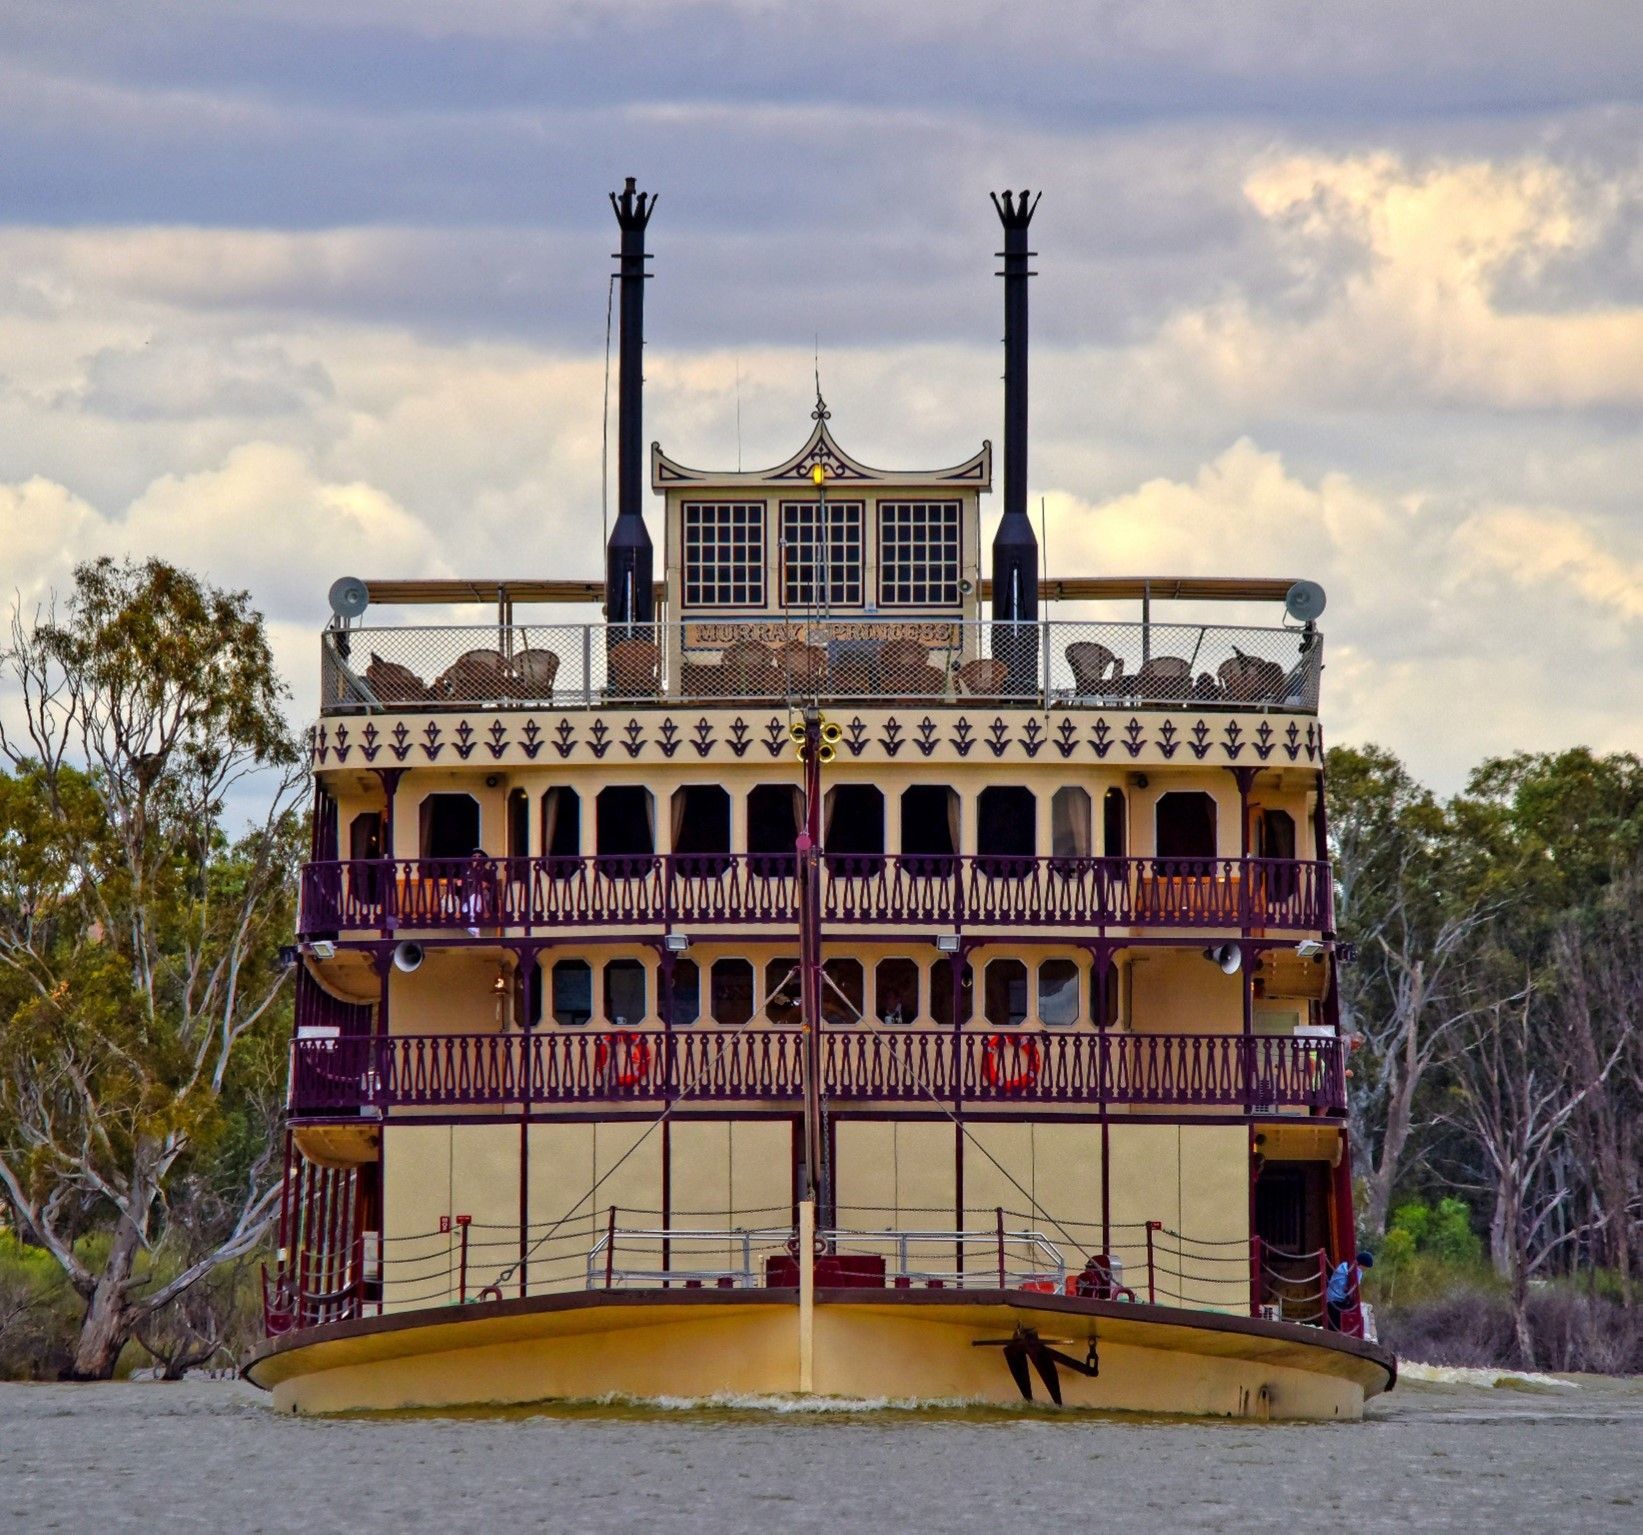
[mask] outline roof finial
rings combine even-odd
[[[819,377],[819,334],[815,339],[813,358],[816,395],[816,405],[811,414],[811,419],[818,422],[825,422],[830,419],[830,412],[826,406],[822,394]]]

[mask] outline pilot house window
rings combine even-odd
[[[879,502],[880,545],[879,595],[882,606],[954,606],[960,601],[960,505],[957,501],[943,502]]]
[[[763,606],[765,599],[765,508],[763,503],[686,503],[682,507],[684,598],[685,606]]]
[[[830,606],[859,606],[863,602],[864,508],[861,502],[827,503],[825,533],[818,502],[782,503],[781,514],[783,601],[788,608],[822,604]],[[829,576],[825,589],[821,577],[824,561]]]

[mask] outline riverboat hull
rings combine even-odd
[[[305,1328],[270,1340],[246,1362],[246,1378],[271,1392],[277,1411],[304,1414],[513,1405],[620,1395],[638,1398],[789,1397],[1012,1404],[1021,1400],[1013,1378],[996,1343],[1026,1331],[1080,1359],[1094,1342],[1099,1375],[1059,1374],[1065,1405],[1072,1409],[1281,1420],[1357,1420],[1366,1400],[1392,1387],[1396,1372],[1393,1356],[1371,1342],[1298,1324],[1155,1306],[1009,1291],[816,1290],[814,1306],[803,1306],[793,1290],[672,1290],[574,1293],[425,1310]]]

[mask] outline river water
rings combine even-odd
[[[1269,1529],[1366,1535],[1395,1531],[1643,1531],[1643,1382],[1582,1378],[1573,1387],[1542,1383],[1408,1382],[1373,1404],[1363,1425],[1271,1425],[1123,1419],[1035,1409],[904,1409],[893,1405],[756,1407],[733,1404],[604,1404],[529,1411],[321,1420],[279,1418],[255,1389],[236,1383],[0,1386],[0,1530],[243,1532],[586,1530],[842,1531],[919,1529],[1131,1535],[1156,1530]]]

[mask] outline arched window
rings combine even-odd
[[[1122,858],[1127,856],[1127,807],[1123,789],[1112,787],[1107,789],[1103,797],[1103,855],[1110,858]]]
[[[612,786],[601,790],[596,799],[596,852],[599,857],[620,859],[652,856],[655,851],[655,801],[649,790],[640,786]]]
[[[836,1025],[851,1025],[861,1022],[864,1012],[864,973],[861,963],[853,959],[835,958],[825,961],[823,968],[822,1009],[824,1022]]]
[[[604,967],[604,1018],[614,1027],[633,1027],[642,1022],[647,1014],[647,988],[645,967],[640,961],[629,959],[609,960]]]
[[[714,962],[710,972],[710,1014],[716,1023],[728,1025],[745,1025],[753,1015],[753,967],[746,959],[724,958]]]
[[[552,1009],[555,1022],[562,1025],[573,1026],[585,1025],[592,1016],[592,969],[586,961],[578,959],[565,959],[555,962],[552,971]]]
[[[474,796],[464,793],[433,793],[424,797],[419,808],[421,857],[429,859],[447,859],[466,858],[480,848],[480,808]]]
[[[1045,1026],[1062,1026],[1076,1024],[1079,1016],[1079,967],[1074,960],[1063,958],[1042,960],[1038,975],[1038,1017]]]
[[[769,1021],[777,1025],[798,1025],[802,1020],[802,1002],[798,956],[772,958],[765,968],[763,1012]]]
[[[731,808],[729,793],[720,785],[691,785],[678,788],[672,796],[670,838],[675,867],[685,878],[715,879],[730,867]]]
[[[986,965],[984,973],[984,1015],[988,1023],[996,1027],[1014,1027],[1025,1022],[1027,1015],[1027,969],[1022,961],[1011,958],[993,960]]]
[[[1052,798],[1051,809],[1052,840],[1051,855],[1057,859],[1085,859],[1091,855],[1092,813],[1091,801],[1087,790],[1079,786],[1069,785],[1056,790]]]
[[[794,869],[793,857],[802,813],[803,792],[797,785],[769,784],[756,786],[749,791],[747,803],[747,848],[753,872],[760,875],[778,875]]]
[[[1189,860],[1212,860],[1216,855],[1216,805],[1212,796],[1204,792],[1171,792],[1160,795],[1156,807],[1156,856],[1162,859]]]
[[[924,859],[939,860],[958,854],[960,843],[960,801],[956,790],[944,785],[914,785],[903,791],[900,804],[901,818],[901,851],[904,861]],[[935,873],[943,866],[936,862],[929,867]]]
[[[880,1022],[888,1024],[911,1024],[919,1015],[919,967],[911,958],[888,958],[879,961],[875,968],[874,991],[874,1012]]]
[[[930,1014],[935,1023],[942,1026],[967,1023],[973,1015],[973,973],[969,964],[959,966],[958,1014],[954,1016],[953,964],[943,955],[933,963],[930,969]]]
[[[1032,859],[1036,856],[1036,800],[1032,791],[1024,787],[995,785],[982,790],[977,799],[977,852],[985,862],[981,867],[992,877],[1024,876],[1030,872]]]
[[[700,972],[696,961],[686,958],[680,958],[674,962],[670,997],[671,1023],[674,1027],[690,1026],[700,1018]]]
[[[581,807],[578,791],[568,786],[556,786],[547,790],[542,797],[541,847],[543,856],[552,859],[576,859],[581,854]]]
[[[529,798],[524,788],[514,788],[509,793],[507,803],[507,856],[511,858],[525,858],[529,856]]]
[[[884,850],[884,800],[881,790],[870,784],[839,784],[827,791],[824,808],[824,846],[835,868],[842,866],[847,869],[859,866],[862,860],[882,857]]]

